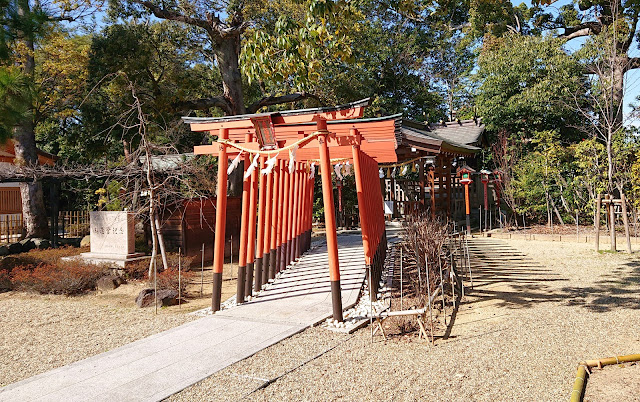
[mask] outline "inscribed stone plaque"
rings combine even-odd
[[[99,211],[90,213],[91,243],[91,253],[102,254],[109,254],[115,257],[127,256],[135,253],[135,243],[134,214],[126,211]]]

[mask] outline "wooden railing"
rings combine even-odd
[[[6,244],[16,242],[20,240],[22,235],[23,225],[22,213],[16,214],[0,214],[0,244]]]

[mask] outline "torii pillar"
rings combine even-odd
[[[335,209],[333,197],[333,188],[331,174],[331,165],[327,141],[327,137],[329,133],[327,129],[327,123],[325,119],[321,119],[317,121],[317,131],[321,133],[318,137],[321,175],[322,181],[327,250],[329,265],[332,298],[333,314],[333,318],[339,322],[343,321],[340,278],[337,237],[335,215]]]
[[[227,192],[227,182],[228,178],[227,173],[228,162],[226,144],[219,144],[218,169],[218,175],[216,209],[216,217],[214,247],[213,277],[212,292],[212,312],[220,311],[224,255],[226,220]],[[229,130],[222,127],[219,131],[219,139],[226,140],[229,138]]]

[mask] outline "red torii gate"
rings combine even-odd
[[[182,118],[195,131],[206,131],[218,138],[213,145],[195,146],[194,153],[218,156],[217,204],[214,249],[212,311],[220,310],[224,255],[228,158],[243,157],[245,172],[243,183],[242,211],[237,292],[237,302],[242,303],[253,291],[257,292],[266,283],[309,248],[311,243],[314,177],[311,163],[319,162],[322,182],[327,244],[334,319],[343,321],[337,239],[331,170],[332,162],[350,161],[354,168],[365,259],[371,283],[379,283],[386,245],[382,195],[378,173],[378,163],[396,162],[396,119],[392,117],[361,120],[364,108],[369,104],[367,99],[354,103],[333,107],[214,118]],[[260,164],[248,172],[258,159]],[[370,293],[375,298],[375,286]]]

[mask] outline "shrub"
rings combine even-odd
[[[126,279],[148,279],[149,265],[149,259],[143,259],[129,264],[124,268]],[[178,254],[176,253],[168,253],[167,257],[169,268],[175,270],[177,275],[179,265]],[[180,262],[181,268],[183,273],[189,270],[194,257],[190,256],[182,256]],[[157,258],[158,270],[162,271],[162,262],[161,257],[159,254]]]
[[[42,250],[35,249],[28,252],[7,256],[1,259],[0,260],[0,270],[6,270],[10,271],[14,268],[19,266],[35,268],[38,265],[42,263],[49,264],[57,264],[61,259],[63,257],[78,255],[81,250],[73,247],[67,246],[68,247],[53,248]]]
[[[34,291],[43,294],[56,294],[73,295],[82,293],[95,288],[97,280],[104,275],[108,269],[103,266],[85,264],[69,261],[71,262],[54,264],[42,263],[33,268],[26,266],[19,266],[14,268],[11,273],[11,282],[14,289],[26,291]]]
[[[10,276],[9,271],[0,269],[0,292],[3,292],[8,291],[13,289]]]
[[[182,271],[179,279],[179,273],[177,268],[170,268],[157,274],[157,289],[170,289],[178,291],[180,281],[180,292],[185,296],[186,288],[188,283],[193,277],[193,273],[186,271]],[[152,287],[155,285],[152,277],[149,281],[149,286]]]

